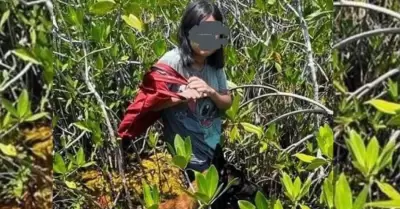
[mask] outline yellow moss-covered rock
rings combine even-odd
[[[134,202],[138,202],[138,198],[143,198],[142,181],[146,181],[147,184],[158,186],[160,193],[162,199],[167,199],[178,195],[182,193],[182,188],[184,185],[184,179],[180,170],[171,164],[172,160],[171,154],[163,153],[158,153],[147,158],[141,160],[140,169],[125,171],[125,175],[128,188],[131,192],[131,196],[134,198]],[[89,170],[80,173],[80,178],[84,184],[90,191],[91,195],[96,196],[97,202],[102,205],[106,202],[110,204],[108,200],[109,196],[108,195],[111,188],[112,188],[108,177],[104,176],[100,171],[94,170]],[[122,178],[118,172],[111,172],[113,188],[115,193],[123,192],[124,188],[123,187]]]
[[[178,195],[183,192],[181,188],[184,184],[184,179],[182,174],[180,170],[176,167],[171,164],[172,160],[171,154],[163,153],[158,153],[151,156],[147,159],[142,160],[142,170],[137,173],[130,173],[127,175],[129,179],[129,185],[133,187],[136,192],[142,194],[142,180],[146,181],[150,185],[157,185],[160,191],[161,195],[165,197]]]
[[[90,171],[85,171],[81,173],[81,179],[86,187],[93,192],[99,193],[105,189],[107,183],[106,182],[103,176],[100,171],[94,170],[88,170]]]

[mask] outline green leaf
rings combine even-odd
[[[355,201],[354,205],[352,209],[363,209],[367,199],[369,191],[369,186],[367,185],[365,185],[363,189],[358,196]]]
[[[206,194],[204,194],[200,192],[195,192],[195,194],[194,194],[197,199],[199,199],[202,203],[207,204],[209,201],[209,199]]]
[[[186,167],[188,163],[185,158],[185,157],[178,155],[177,155],[173,157],[172,162],[177,166],[182,169],[186,168]]]
[[[101,70],[102,68],[103,70],[104,64],[104,63],[101,55],[99,53],[96,59],[96,68]]]
[[[77,153],[76,159],[76,163],[80,166],[81,166],[85,164],[85,155],[83,149],[83,147],[80,147]]]
[[[262,127],[257,126],[246,122],[242,122],[240,123],[246,131],[256,134],[259,139],[261,139],[262,133],[263,135],[263,131]]]
[[[2,27],[5,22],[6,22],[9,17],[10,13],[10,10],[6,10],[3,14],[0,21],[0,31],[2,31]]]
[[[347,92],[346,88],[342,85],[341,84],[341,83],[337,81],[333,81],[333,83],[337,90],[341,91],[339,92],[346,94],[344,93],[348,93]]]
[[[147,208],[148,209],[158,209],[159,207],[159,205],[157,204],[153,204],[153,205]]]
[[[366,156],[366,166],[368,170],[368,171],[372,171],[372,170],[374,167],[379,156],[379,144],[376,138],[377,137],[373,137],[370,141],[367,147],[367,152],[368,154]]]
[[[152,47],[157,57],[160,57],[161,56],[166,52],[167,48],[166,42],[162,39],[161,38],[159,39],[154,42],[153,41]]]
[[[197,172],[196,171],[195,178],[196,176],[196,180],[198,191],[198,192],[204,194],[207,196],[207,200],[206,202],[208,202],[210,197],[208,196],[207,195],[208,193],[207,185],[208,185],[206,180],[204,176],[201,173]]]
[[[74,7],[70,6],[68,8],[68,16],[67,16],[70,20],[71,22],[77,26],[78,26],[82,27],[83,23],[84,15],[82,10],[78,8],[75,11]]]
[[[368,203],[364,206],[368,207],[372,207],[385,208],[400,208],[400,200],[388,200],[386,201],[379,201]]]
[[[121,57],[120,60],[123,61],[127,61],[129,58],[129,56],[125,55]]]
[[[342,173],[339,177],[338,181],[336,182],[335,193],[335,204],[337,209],[348,209],[353,207],[352,195],[350,187],[347,181],[346,176]]]
[[[346,142],[348,145],[352,154],[352,156],[358,163],[362,168],[366,168],[365,163],[366,150],[365,147],[364,143],[361,137],[356,131],[352,130],[350,132],[350,138],[346,140]]]
[[[146,207],[149,207],[153,205],[154,203],[151,193],[150,188],[150,187],[143,179],[142,184],[143,190],[143,194],[144,200]]]
[[[133,14],[129,14],[129,16],[125,15],[122,16],[122,18],[125,22],[125,23],[141,32],[143,31],[143,24],[141,20],[134,15]]]
[[[14,108],[12,103],[8,100],[4,98],[1,98],[1,102],[5,109],[13,115],[13,116],[18,117],[18,114],[16,109]]]
[[[295,156],[302,161],[307,163],[311,163],[312,161],[316,159],[316,157],[300,153],[296,153]]]
[[[157,144],[158,136],[158,132],[150,132],[149,136],[148,143],[150,146],[150,147],[155,148]]]
[[[21,59],[25,61],[30,62],[34,64],[38,64],[36,65],[42,64],[37,60],[36,60],[35,56],[30,52],[26,49],[22,48],[18,49],[17,49],[13,51],[12,52]]]
[[[214,195],[218,186],[218,179],[219,181],[218,173],[214,165],[211,165],[207,172],[206,177],[206,178],[208,181],[208,197],[212,198]]]
[[[300,205],[301,209],[310,209],[308,206],[304,205]]]
[[[296,177],[296,178],[293,185],[294,185],[293,194],[293,195],[297,200],[299,199],[297,199],[300,193],[301,187],[301,183],[302,185],[301,179],[298,177]]]
[[[54,158],[53,168],[54,172],[62,174],[65,174],[67,171],[64,161],[59,153],[55,153]]]
[[[301,189],[300,193],[298,197],[298,199],[300,199],[306,195],[308,194],[310,186],[311,186],[311,178],[307,178],[307,179],[304,183]]]
[[[0,143],[0,149],[5,155],[13,157],[17,156],[17,151],[15,146],[11,144],[8,144],[6,145],[2,143]]]
[[[366,104],[369,104],[375,107],[378,111],[389,114],[396,114],[397,111],[400,111],[400,104],[395,103],[379,99],[373,99],[371,100],[366,102]]]
[[[388,81],[389,92],[392,98],[398,98],[399,94],[398,89],[398,84],[397,82],[393,82],[390,78]]]
[[[400,113],[399,115],[393,116],[387,123],[387,125],[392,126],[394,126],[399,127],[400,125]]]
[[[333,147],[334,137],[332,129],[330,128],[328,124],[323,125],[325,126],[319,128],[319,131],[317,135],[317,142],[323,154],[330,158],[331,160],[333,157]]]
[[[4,118],[2,126],[3,125],[3,127],[1,127],[0,125],[0,129],[3,129],[1,128],[6,127],[10,124],[11,120],[11,114],[9,111]]]
[[[327,163],[327,161],[323,159],[319,158],[314,159],[309,165],[308,165],[306,169],[309,170],[314,170],[319,167]]]
[[[256,6],[257,9],[264,10],[265,6],[264,4],[264,0],[255,0]]]
[[[294,198],[293,192],[294,188],[293,182],[292,181],[290,177],[284,172],[283,173],[281,179],[282,182],[284,186],[286,191],[289,198],[293,200]]]
[[[282,72],[282,68],[280,64],[276,62],[275,61],[275,66],[276,70],[280,73]]]
[[[255,202],[257,209],[268,209],[269,207],[268,208],[268,203],[266,197],[259,191],[256,193]]]
[[[218,194],[225,193],[233,184],[238,183],[239,178],[234,178],[230,180],[226,186],[223,185],[225,184],[220,184],[217,190],[216,194]],[[212,198],[215,199],[215,196]],[[222,189],[222,193],[221,191]]]
[[[384,193],[390,198],[394,200],[400,200],[400,193],[394,188],[389,184],[380,182],[377,181],[377,184],[381,191]]]
[[[157,204],[159,203],[160,199],[160,194],[158,189],[156,185],[153,185],[152,190],[151,189],[152,193],[153,201]]]
[[[234,121],[234,120],[236,117],[238,113],[240,102],[240,97],[239,95],[235,95],[233,98],[232,106],[226,111],[226,113],[230,120]]]
[[[281,201],[278,199],[275,203],[273,209],[283,209],[283,207]]]
[[[188,156],[186,154],[185,143],[181,136],[178,133],[175,137],[174,141],[175,151],[176,149],[176,154],[184,157]]]
[[[50,114],[46,112],[40,112],[42,113],[38,113],[33,115],[29,117],[24,121],[26,121],[30,122],[35,121],[44,117],[48,116]]]
[[[95,165],[97,163],[93,161],[86,163],[81,166],[82,167],[88,167],[92,165]]]
[[[377,161],[377,165],[375,168],[373,173],[376,174],[382,169],[387,166],[390,162],[392,158],[393,152],[394,154],[396,144],[395,139],[394,137],[393,139],[388,142],[383,149]]]
[[[328,208],[333,208],[334,204],[334,197],[333,188],[333,184],[330,178],[328,178],[324,180],[323,187],[323,198],[328,206],[330,207]],[[333,173],[331,172],[329,177],[333,176]]]
[[[106,14],[114,9],[115,5],[115,2],[112,0],[102,0],[95,3],[90,7],[89,12],[96,15],[102,15]]]
[[[68,187],[72,189],[76,189],[77,187],[75,182],[70,181],[66,181],[64,182],[67,186]]]
[[[239,130],[236,124],[235,124],[229,133],[229,139],[232,143],[233,142],[237,139],[239,139],[240,135]]]
[[[18,115],[21,119],[22,118],[29,112],[30,104],[30,103],[27,90],[25,88],[21,93],[18,99],[17,109]]]
[[[248,201],[244,200],[239,200],[238,203],[240,209],[258,209],[258,208]]]
[[[185,157],[187,161],[190,161],[192,156],[192,146],[190,137],[188,136],[185,140]]]
[[[267,151],[268,147],[268,143],[263,141],[261,141],[260,144],[261,145],[259,149],[259,153],[263,153]]]
[[[92,132],[87,126],[84,122],[80,121],[81,122],[76,122],[72,124],[74,125],[78,128],[84,131],[91,132]]]

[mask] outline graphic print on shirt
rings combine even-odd
[[[219,141],[220,137],[220,127],[219,129],[220,124],[219,113],[218,109],[215,105],[210,98],[204,98],[194,102],[192,101],[188,103],[188,110],[186,110],[191,112],[185,115],[189,115],[193,116],[196,120],[201,133],[203,133],[204,138],[205,142],[213,148]],[[182,120],[182,114],[180,119]]]

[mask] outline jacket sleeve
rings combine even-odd
[[[131,104],[130,104],[126,110],[123,118],[118,128],[118,135],[122,138],[131,138],[136,137],[146,131],[148,127],[152,125],[160,117],[160,113],[152,111],[153,107],[158,104],[166,101],[170,99],[170,96],[160,93],[160,91],[168,91],[168,87],[166,82],[159,81],[155,81],[153,78],[155,71],[151,71],[146,73],[140,86],[138,93]]]

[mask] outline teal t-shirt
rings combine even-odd
[[[221,112],[210,98],[203,98],[195,101],[195,102],[183,103],[163,110],[161,115],[164,126],[164,136],[166,141],[172,145],[176,134],[178,134],[184,137],[190,136],[192,144],[192,148],[193,152],[192,159],[188,167],[197,170],[203,170],[209,166],[208,160],[212,160],[214,147],[220,142],[222,129]],[[211,87],[221,93],[226,93],[228,89],[226,75],[223,69],[216,69],[206,64],[203,69],[199,70],[190,68],[184,68],[181,62],[179,50],[177,47],[165,53],[158,61],[168,64],[187,79],[192,76],[196,76],[202,79]],[[177,92],[184,88],[184,86],[170,85],[170,90]]]

